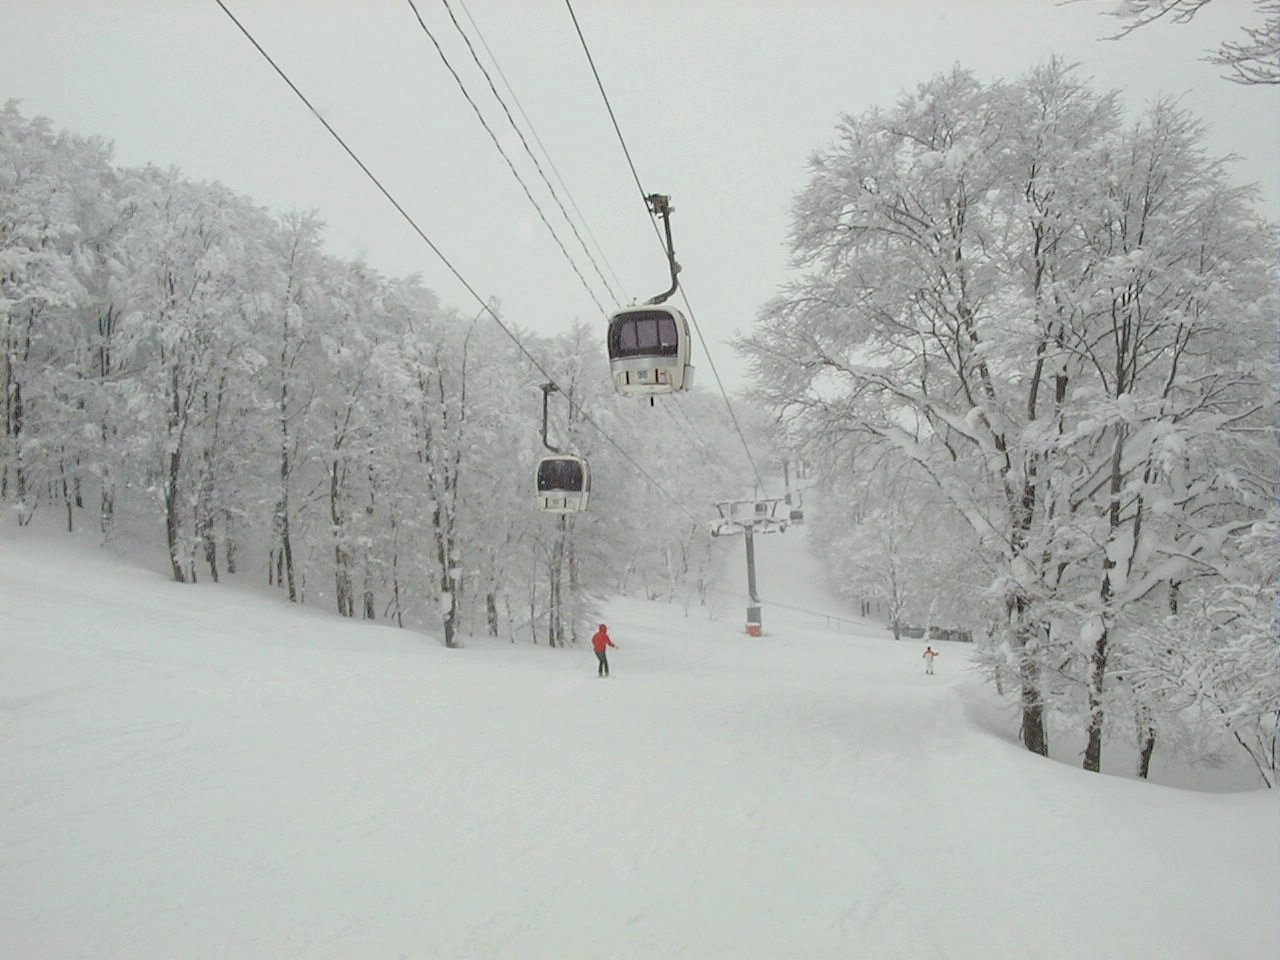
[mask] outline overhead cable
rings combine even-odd
[[[433,45],[441,60],[450,73],[496,149],[521,187],[525,195],[552,236],[556,244],[601,314],[608,312],[599,300],[542,209],[472,97],[464,82],[451,63],[438,40],[426,24],[413,0],[406,0],[418,21],[421,28]]]
[[[609,283],[565,207],[559,195],[544,171],[541,164],[496,86],[489,72],[477,54],[470,38],[458,21],[448,0],[442,0],[456,30],[463,40],[474,62],[485,78],[494,97],[501,107],[507,119],[578,242],[605,288],[616,305],[621,305],[620,298]]]

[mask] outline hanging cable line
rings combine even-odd
[[[459,271],[376,176],[260,44],[252,34],[235,16],[223,0],[214,0],[217,4],[258,52],[401,216],[430,249],[450,273],[494,321],[535,369],[548,381],[554,384],[555,380]],[[578,404],[570,402],[570,407],[580,415],[583,421],[589,423],[640,475],[669,500],[697,526],[702,526],[702,522],[696,517],[659,482],[648,473],[639,462]]]
[[[689,316],[717,383],[725,405],[756,479],[759,492],[763,492],[765,484],[737,417],[705,339],[697,322],[695,313],[683,284],[681,283],[679,293],[688,311]]]
[[[480,59],[469,37],[458,21],[448,0],[441,0],[456,30],[463,40],[474,62],[484,76],[494,97],[498,102],[511,126],[547,188],[597,275],[616,305],[620,305],[620,299],[604,275],[594,256],[583,239],[555,189],[544,171],[542,166],[497,88],[489,72]],[[409,0],[411,7],[414,0]]]
[[[679,417],[692,433],[700,449],[709,450],[713,449],[712,445],[705,438],[695,422],[690,416],[684,403],[670,403],[666,405],[669,410],[674,409]],[[721,462],[722,469],[727,469]]]
[[[686,428],[677,417],[668,404],[663,403],[662,407],[678,430],[684,437],[689,449],[699,453],[706,449],[704,445],[696,441]]]
[[[661,405],[665,410],[687,442],[691,450],[697,451],[703,456],[712,449],[695,427],[693,422],[683,410],[683,404],[663,402]],[[730,470],[721,459],[716,459],[715,464],[722,483],[731,481]]]
[[[586,217],[582,212],[566,181],[560,172],[549,151],[541,139],[532,120],[528,115],[512,85],[506,76],[496,56],[490,48],[481,29],[470,12],[465,2],[457,1],[507,91],[560,186],[564,191],[570,206],[576,214],[610,276],[622,294],[621,300],[627,300],[625,286],[619,279]]]
[[[642,198],[647,197],[629,150],[606,92],[588,45],[570,1],[566,0],[566,5],[594,78],[623,151],[636,186]],[[662,241],[662,235],[655,221],[650,218],[660,241]]]
[[[592,55],[570,0],[564,0],[599,91],[601,95],[638,190],[648,207],[647,195],[645,191]],[[705,339],[697,322],[694,311],[682,284],[679,284],[680,293],[688,310],[688,314],[710,366],[733,424],[756,478],[758,489],[762,491],[765,485],[762,476],[753,456]],[[665,254],[666,247],[656,221],[651,219]]]
[[[427,26],[413,0],[407,0],[423,31],[430,40],[441,60],[450,73],[496,149],[521,187],[526,197],[533,206],[591,299],[602,313],[607,312],[558,235],[489,124],[433,33]]]

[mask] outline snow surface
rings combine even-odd
[[[1280,952],[1277,808],[1274,792],[1200,793],[1090,774],[1030,755],[980,720],[991,700],[965,668],[967,647],[942,643],[937,676],[924,676],[919,644],[840,632],[800,612],[765,608],[765,637],[745,637],[739,608],[707,614],[624,598],[608,604],[614,678],[598,680],[589,648],[558,650],[480,640],[453,652],[418,634],[343,620],[237,584],[185,586],[69,540],[8,531],[0,539],[0,956],[17,960],[83,958],[799,958],[1272,959]],[[774,555],[760,593],[802,607],[833,608],[798,530],[756,542]]]

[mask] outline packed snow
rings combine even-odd
[[[935,676],[925,676],[921,641],[894,642],[880,625],[804,612],[848,612],[823,586],[800,529],[758,540],[765,636],[745,636],[739,599],[720,597],[709,611],[622,598],[607,603],[613,677],[599,680],[588,643],[560,650],[476,638],[451,651],[431,637],[296,607],[246,583],[185,586],[74,539],[9,529],[0,540],[0,954],[19,960],[198,958],[888,958],[1263,960],[1279,953],[1276,793],[1193,791],[1086,772],[1029,754],[1010,739],[1011,718],[967,667],[969,647],[942,642]],[[727,561],[741,565],[741,540],[725,545]]]

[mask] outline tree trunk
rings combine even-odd
[[[165,462],[163,489],[165,510],[167,544],[174,580],[183,583],[194,580],[194,567],[186,571],[181,551],[181,521],[179,509],[180,499],[179,495],[185,428],[178,367],[171,365],[169,369],[169,405],[166,435],[168,442],[168,450]]]
[[[227,573],[234,576],[237,572],[237,553],[236,528],[231,510],[227,509],[223,511],[225,541],[224,552],[224,559]]]
[[[403,628],[403,613],[401,603],[401,596],[399,570],[399,554],[398,527],[394,513],[389,518],[391,534],[391,550],[392,607],[389,612],[399,627]]]
[[[458,611],[457,582],[454,572],[454,544],[451,530],[445,527],[451,523],[451,518],[444,515],[437,500],[437,505],[433,513],[433,523],[437,552],[437,558],[440,570],[440,605],[445,647],[452,648],[458,646],[456,635]]]
[[[97,351],[97,375],[104,380],[112,372],[111,349],[111,339],[115,326],[116,312],[113,305],[108,304],[105,311],[99,311],[98,330],[101,341]],[[109,458],[104,458],[100,502],[100,529],[104,536],[108,536],[112,530],[114,518],[114,495],[115,485]],[[99,426],[99,434],[103,450],[109,450],[112,446],[112,429],[105,416]]]
[[[1009,599],[1011,614],[1014,646],[1018,654],[1021,709],[1022,714],[1020,736],[1027,750],[1042,756],[1048,756],[1048,741],[1044,718],[1040,666],[1031,648],[1035,637],[1035,627],[1026,623],[1027,605],[1026,599],[1020,595]]]
[[[183,583],[188,580],[183,567],[180,549],[181,542],[180,521],[178,510],[178,480],[181,462],[181,451],[175,448],[166,458],[166,474],[164,484],[164,497],[167,544],[173,578],[176,582]]]
[[[291,533],[290,504],[290,482],[292,470],[290,451],[291,443],[289,428],[289,349],[291,342],[291,331],[287,302],[283,312],[280,359],[280,389],[278,397],[277,412],[280,435],[280,458],[279,469],[280,493],[277,503],[277,513],[275,527],[278,533],[289,600],[296,603],[298,598],[294,567]]]
[[[547,634],[549,646],[554,647],[558,645],[561,634],[560,618],[561,614],[560,554],[561,546],[558,541],[548,565],[548,582],[549,592]]]
[[[335,598],[338,612],[342,617],[354,617],[354,603],[351,566],[352,562],[351,553],[345,542],[346,533],[344,516],[340,507],[341,490],[339,462],[335,460],[331,463],[330,474],[330,510],[332,527],[335,540],[334,546],[335,568]]]
[[[74,532],[74,499],[71,486],[67,479],[64,460],[60,457],[59,464],[60,486],[66,514],[66,529],[69,534]]]
[[[1021,694],[1022,710],[1021,739],[1028,750],[1042,756],[1048,756],[1048,743],[1043,714],[1043,705],[1040,698],[1040,668],[1028,657],[1023,657],[1021,673]]]
[[[485,601],[486,603],[486,611],[488,630],[489,635],[496,638],[499,634],[499,625],[498,612],[495,593],[491,590],[486,593]]]
[[[1087,740],[1082,768],[1092,772],[1100,772],[1105,709],[1103,698],[1108,656],[1109,629],[1114,588],[1112,572],[1117,566],[1115,558],[1106,552],[1103,562],[1103,575],[1099,594],[1101,623],[1099,635],[1095,641],[1092,653],[1088,695],[1089,713],[1087,723]],[[1108,516],[1109,532],[1108,545],[1112,544],[1121,525],[1120,501],[1123,479],[1122,468],[1125,434],[1121,427],[1114,443],[1110,470]]]
[[[335,586],[337,611],[341,616],[350,618],[354,616],[354,605],[353,588],[350,567],[350,556],[340,543],[335,545]]]
[[[550,591],[548,633],[549,644],[554,647],[564,645],[564,613],[562,589],[565,558],[566,519],[562,513],[558,519],[556,536],[549,564],[549,583]]]
[[[14,375],[16,356],[11,345],[7,351],[5,394],[6,404],[6,446],[10,452],[6,459],[0,490],[0,498],[9,499],[9,460],[13,463],[14,476],[13,487],[14,500],[21,506],[25,503],[27,485],[22,453],[24,406],[21,385]],[[23,523],[21,513],[18,520]]]
[[[1090,683],[1088,693],[1089,711],[1086,730],[1087,740],[1084,754],[1083,769],[1092,772],[1100,772],[1104,718],[1104,706],[1102,700],[1103,688],[1105,680],[1108,650],[1108,631],[1104,628],[1095,643],[1091,658]]]
[[[197,514],[195,530],[198,542],[202,545],[205,560],[210,569],[213,582],[218,583],[217,544],[214,522],[213,492],[214,482],[211,450],[207,448],[202,452],[202,468],[200,488],[196,509]]]
[[[290,468],[286,434],[285,442],[282,446],[280,470],[281,489],[276,508],[275,526],[279,543],[279,553],[284,581],[287,585],[288,599],[292,602],[297,602],[297,593],[292,544],[290,516],[289,485]]]
[[[100,501],[100,530],[104,537],[110,535],[114,524],[114,483],[109,475],[103,477]]]
[[[578,641],[578,629],[582,618],[581,603],[581,596],[578,577],[578,559],[573,538],[569,537],[566,543],[569,584],[569,613],[568,622],[569,642],[576,645]]]
[[[1156,740],[1156,731],[1154,725],[1148,721],[1140,720],[1139,726],[1140,742],[1140,749],[1137,776],[1142,779],[1148,779],[1152,757]]]

